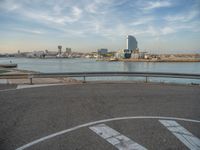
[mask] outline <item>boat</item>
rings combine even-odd
[[[118,58],[110,58],[109,61],[118,61]]]
[[[3,68],[16,68],[17,66],[17,64],[0,64],[0,67]]]

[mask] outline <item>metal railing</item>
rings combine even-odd
[[[148,82],[148,78],[150,77],[154,77],[171,78],[176,78],[195,79],[200,79],[200,74],[196,74],[180,73],[173,73],[155,72],[70,72],[66,73],[41,73],[23,74],[0,74],[0,79],[28,79],[30,80],[30,84],[33,84],[33,78],[55,78],[74,77],[83,77],[83,82],[86,82],[86,77],[107,77],[118,76],[137,77],[145,77],[145,82]]]

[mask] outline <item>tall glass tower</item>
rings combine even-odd
[[[137,49],[138,48],[137,43],[137,41],[135,37],[131,35],[127,35],[126,42],[126,49],[131,50],[131,51]]]

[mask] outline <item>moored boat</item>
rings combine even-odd
[[[5,68],[16,68],[17,66],[17,64],[0,64],[0,67]]]

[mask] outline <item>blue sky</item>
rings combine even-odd
[[[76,51],[93,51],[99,48],[108,48],[110,51],[125,48],[125,36],[128,34],[135,36],[138,42],[139,49],[150,52],[168,53],[173,52],[177,53],[182,52],[188,53],[193,52],[200,52],[200,0],[45,0],[0,0],[0,52],[15,52],[18,50],[24,51],[43,50],[57,50],[57,46],[70,47]]]

